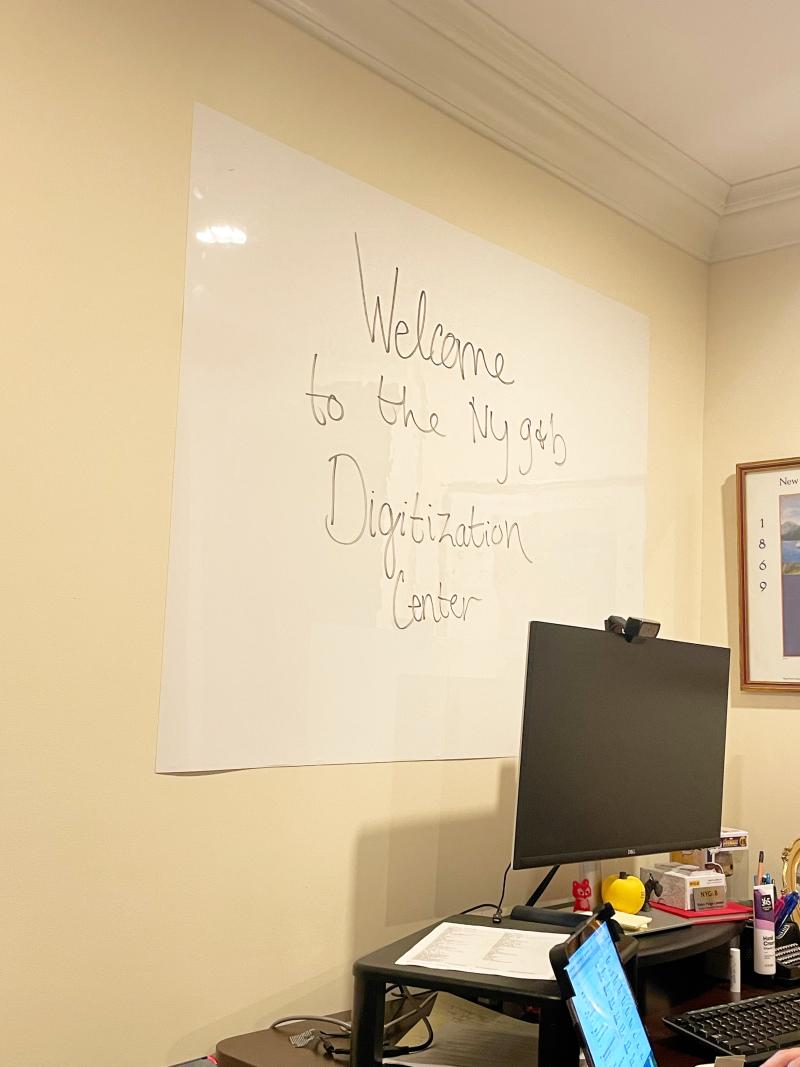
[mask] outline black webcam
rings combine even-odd
[[[629,617],[625,619],[620,616],[612,615],[607,618],[604,624],[605,630],[623,636],[627,642],[640,642],[657,636],[660,630],[660,623],[656,621],[642,618]]]

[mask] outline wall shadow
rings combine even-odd
[[[516,762],[507,760],[500,769],[497,795],[491,809],[457,816],[437,814],[437,803],[432,799],[430,815],[366,828],[359,836],[353,875],[352,944],[354,959],[408,933],[470,907],[499,900],[504,871],[511,858],[516,790]],[[504,905],[523,903],[547,869],[509,873]],[[560,872],[549,888],[544,900],[551,901],[569,896],[572,867]]]

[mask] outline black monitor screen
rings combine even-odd
[[[719,843],[727,709],[729,649],[655,638],[638,642],[604,631],[532,621],[530,628],[520,758],[513,867],[520,868],[701,847]]]

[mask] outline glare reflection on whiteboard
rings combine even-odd
[[[246,232],[240,228],[231,226],[226,224],[209,226],[202,230],[196,232],[196,239],[202,243],[207,244],[233,244],[242,245],[246,243],[247,239]]]

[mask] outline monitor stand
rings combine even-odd
[[[517,905],[511,910],[510,919],[551,926],[564,930],[572,930],[584,924],[589,916],[585,914],[572,912],[565,908],[549,907],[533,907],[526,905]]]
[[[512,909],[511,918],[516,920],[553,926],[562,929],[575,929],[587,920],[585,915],[568,911],[563,908],[537,907],[537,903],[560,868],[556,863],[547,873],[530,895],[525,904],[516,906]]]
[[[585,910],[593,911],[600,907],[602,902],[599,898],[599,889],[601,882],[601,871],[595,861],[581,863],[578,868],[578,881],[582,883],[588,883],[589,894],[585,901]],[[555,864],[550,869],[534,890],[526,902],[526,907],[534,907],[548,887],[561,865]]]
[[[560,867],[558,863],[550,868],[548,872],[531,894],[526,902],[525,907],[533,908],[546,890]]]

